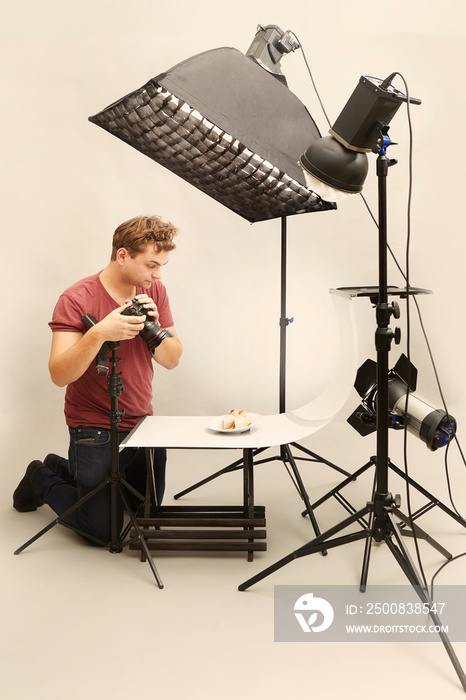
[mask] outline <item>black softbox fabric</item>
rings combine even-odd
[[[152,79],[139,88],[88,119],[178,175],[231,210],[252,222],[301,213],[335,209],[335,205],[323,201],[306,187],[304,176],[297,162],[304,150],[320,136],[317,126],[306,108],[285,85],[250,58],[233,48],[220,48],[202,53],[186,60]]]

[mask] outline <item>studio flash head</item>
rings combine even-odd
[[[389,427],[396,429],[406,429],[424,442],[431,451],[447,445],[455,437],[457,428],[456,419],[444,410],[435,407],[415,393],[417,381],[417,369],[403,353],[392,370],[388,371],[388,379]],[[368,358],[358,370],[354,387],[362,398],[362,403],[346,421],[361,435],[364,436],[376,431],[376,423],[378,388],[376,379],[377,369],[376,362]]]

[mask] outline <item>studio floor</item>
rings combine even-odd
[[[139,561],[139,553],[126,549],[118,555],[83,544],[75,534],[58,525],[16,557],[13,552],[54,518],[47,505],[32,513],[20,514],[11,507],[11,493],[3,492],[1,513],[2,607],[1,685],[3,698],[33,698],[40,700],[99,698],[153,697],[232,700],[239,697],[301,697],[358,699],[363,696],[434,699],[465,696],[442,643],[286,643],[274,641],[274,585],[354,584],[359,582],[364,544],[359,542],[335,548],[326,557],[316,554],[293,561],[242,593],[237,586],[314,537],[308,519],[301,517],[302,503],[282,463],[275,461],[255,468],[256,503],[266,506],[268,549],[248,562],[244,554],[154,553],[154,560],[165,587],[159,590],[148,564]],[[175,451],[170,453],[166,503],[172,503],[175,492],[226,465],[235,452]],[[241,493],[241,475],[229,473],[183,498],[185,504],[237,503]],[[424,516],[422,526],[455,555],[466,550],[466,530],[437,509]],[[407,584],[404,575],[385,545],[373,547],[369,575],[369,584]],[[300,469],[313,501],[341,481],[328,466],[303,464]],[[333,499],[315,512],[322,531],[332,526],[346,515]],[[346,495],[359,509],[369,498],[372,475],[368,474],[349,486]],[[441,575],[441,584],[463,584],[466,577],[466,557],[446,566]],[[424,542],[420,545],[428,580],[445,560]],[[466,643],[453,644],[461,663],[466,667]],[[11,487],[18,480],[11,474]]]

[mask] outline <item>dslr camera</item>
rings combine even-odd
[[[140,331],[140,335],[146,343],[151,353],[158,347],[165,338],[174,336],[168,329],[163,329],[158,323],[151,320],[148,317],[144,323],[144,328]],[[134,316],[138,316],[138,317],[147,315],[147,309],[135,299],[133,299],[131,305],[122,312],[122,315]]]
[[[166,329],[161,328],[160,324],[146,319],[143,329],[139,334],[145,341],[150,352],[153,353],[163,340],[168,337],[173,337],[173,333]],[[96,370],[98,374],[108,375],[109,371],[108,362],[108,355],[118,344],[111,341],[107,341],[102,346],[96,358]],[[135,298],[129,307],[122,312],[123,315],[139,316],[143,316],[147,314],[147,310]],[[89,328],[97,323],[96,318],[89,314],[85,314],[82,318],[83,323]]]

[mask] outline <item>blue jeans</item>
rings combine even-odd
[[[69,428],[70,436],[68,459],[60,458],[54,471],[44,465],[35,471],[31,481],[31,486],[35,494],[52,508],[58,515],[62,515],[82,498],[107,479],[111,472],[111,446],[109,429],[94,427]],[[107,485],[65,517],[64,521],[85,533],[107,542],[111,539],[110,485]],[[119,469],[125,480],[143,496],[145,495],[147,467],[144,448],[124,448],[119,454]],[[154,472],[158,504],[162,502],[165,484],[166,449],[157,449],[154,456]],[[120,496],[117,505],[117,518],[118,532],[122,530],[124,509]],[[123,486],[130,505],[134,510],[141,501]],[[120,443],[128,433],[121,432],[119,436]]]

